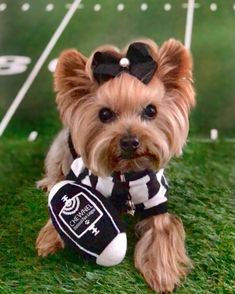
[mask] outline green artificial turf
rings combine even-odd
[[[36,190],[35,181],[41,178],[43,170],[43,159],[46,153],[51,138],[47,137],[41,137],[33,143],[29,143],[24,139],[14,139],[2,138],[0,144],[0,168],[1,172],[0,185],[1,204],[0,213],[0,293],[82,293],[98,294],[151,293],[141,276],[133,267],[133,253],[136,240],[133,229],[135,221],[130,215],[125,218],[128,230],[128,253],[123,263],[112,268],[104,268],[85,262],[74,253],[67,249],[45,259],[37,257],[34,245],[37,234],[46,221],[48,216],[46,198],[43,192]],[[187,234],[187,249],[195,267],[176,293],[216,294],[235,293],[235,252],[234,248],[235,240],[234,208],[235,176],[235,145],[231,143],[198,143],[191,141],[186,148],[182,157],[172,161],[166,170],[166,174],[170,184],[170,211],[176,214],[182,218]]]

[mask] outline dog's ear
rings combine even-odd
[[[57,93],[56,100],[61,117],[62,120],[65,125],[69,125],[71,119],[71,115],[74,104],[78,105],[78,104],[85,100],[80,98],[82,98],[89,94],[91,90],[91,85],[92,83],[86,71],[87,58],[75,49],[69,49],[63,52],[62,52],[58,60],[54,76],[54,86]]]
[[[55,91],[59,93],[66,93],[67,91],[71,91],[71,95],[78,98],[85,95],[89,89],[89,84],[90,80],[88,76],[85,71],[86,64],[87,62],[87,58],[75,49],[68,49],[61,53],[59,57],[54,76]]]
[[[166,87],[167,88],[171,88],[177,86],[178,82],[182,79],[187,79],[188,81],[192,81],[192,60],[190,52],[187,50],[181,42],[174,39],[170,39],[165,42],[162,46],[159,51],[158,64],[158,75]]]

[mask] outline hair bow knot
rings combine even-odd
[[[158,67],[157,62],[153,60],[153,59],[149,53],[147,45],[143,43],[139,42],[135,42],[130,45],[127,52],[126,57],[121,57],[117,54],[109,52],[102,52],[98,51],[94,54],[92,64],[92,68],[94,77],[99,84],[103,83],[119,75],[124,72],[126,72],[134,76],[138,79],[145,84],[149,83]]]

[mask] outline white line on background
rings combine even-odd
[[[119,11],[123,11],[125,7],[126,6],[122,3],[119,3],[117,6],[117,10]]]
[[[217,9],[217,4],[215,3],[211,3],[210,6],[210,10],[212,11],[216,11]]]
[[[21,10],[25,12],[29,10],[30,8],[30,4],[28,3],[24,3],[21,8]]]
[[[95,4],[94,7],[94,11],[98,12],[99,11],[101,10],[101,5],[99,4]]]
[[[194,0],[188,0],[187,16],[186,21],[185,38],[184,44],[187,49],[190,49],[191,45],[192,32],[193,24],[194,6]]]
[[[140,7],[141,11],[146,11],[148,8],[148,4],[146,3],[142,3]]]
[[[52,3],[48,3],[45,8],[46,11],[49,12],[53,10],[54,8],[54,4]]]
[[[5,3],[1,3],[0,6],[0,11],[4,11],[7,7],[7,4]]]
[[[60,24],[53,35],[46,47],[37,61],[32,70],[13,101],[5,115],[2,120],[0,124],[0,135],[1,137],[10,121],[18,107],[24,98],[27,92],[35,79],[46,60],[52,50],[69,22],[76,11],[81,1],[82,0],[74,0],[74,1],[70,8],[65,15]]]
[[[170,3],[166,3],[164,6],[164,10],[166,11],[170,11],[172,7]]]
[[[183,3],[182,6],[182,8],[186,8],[187,10],[188,6],[188,3]],[[200,8],[200,4],[199,3],[195,3],[194,6],[194,8]]]
[[[36,131],[31,131],[28,137],[28,141],[31,142],[32,142],[36,140],[38,136],[38,132]]]

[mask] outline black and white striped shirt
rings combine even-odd
[[[167,209],[168,186],[162,169],[157,172],[150,170],[146,170],[138,172],[128,173],[123,174],[115,173],[111,176],[107,177],[100,177],[93,175],[89,169],[85,166],[81,157],[74,159],[71,168],[66,180],[72,180],[78,183],[89,186],[98,191],[104,196],[110,200],[119,211],[127,210],[130,209],[130,203],[132,204],[132,208],[134,208],[135,214],[143,218],[154,215],[165,213]]]

